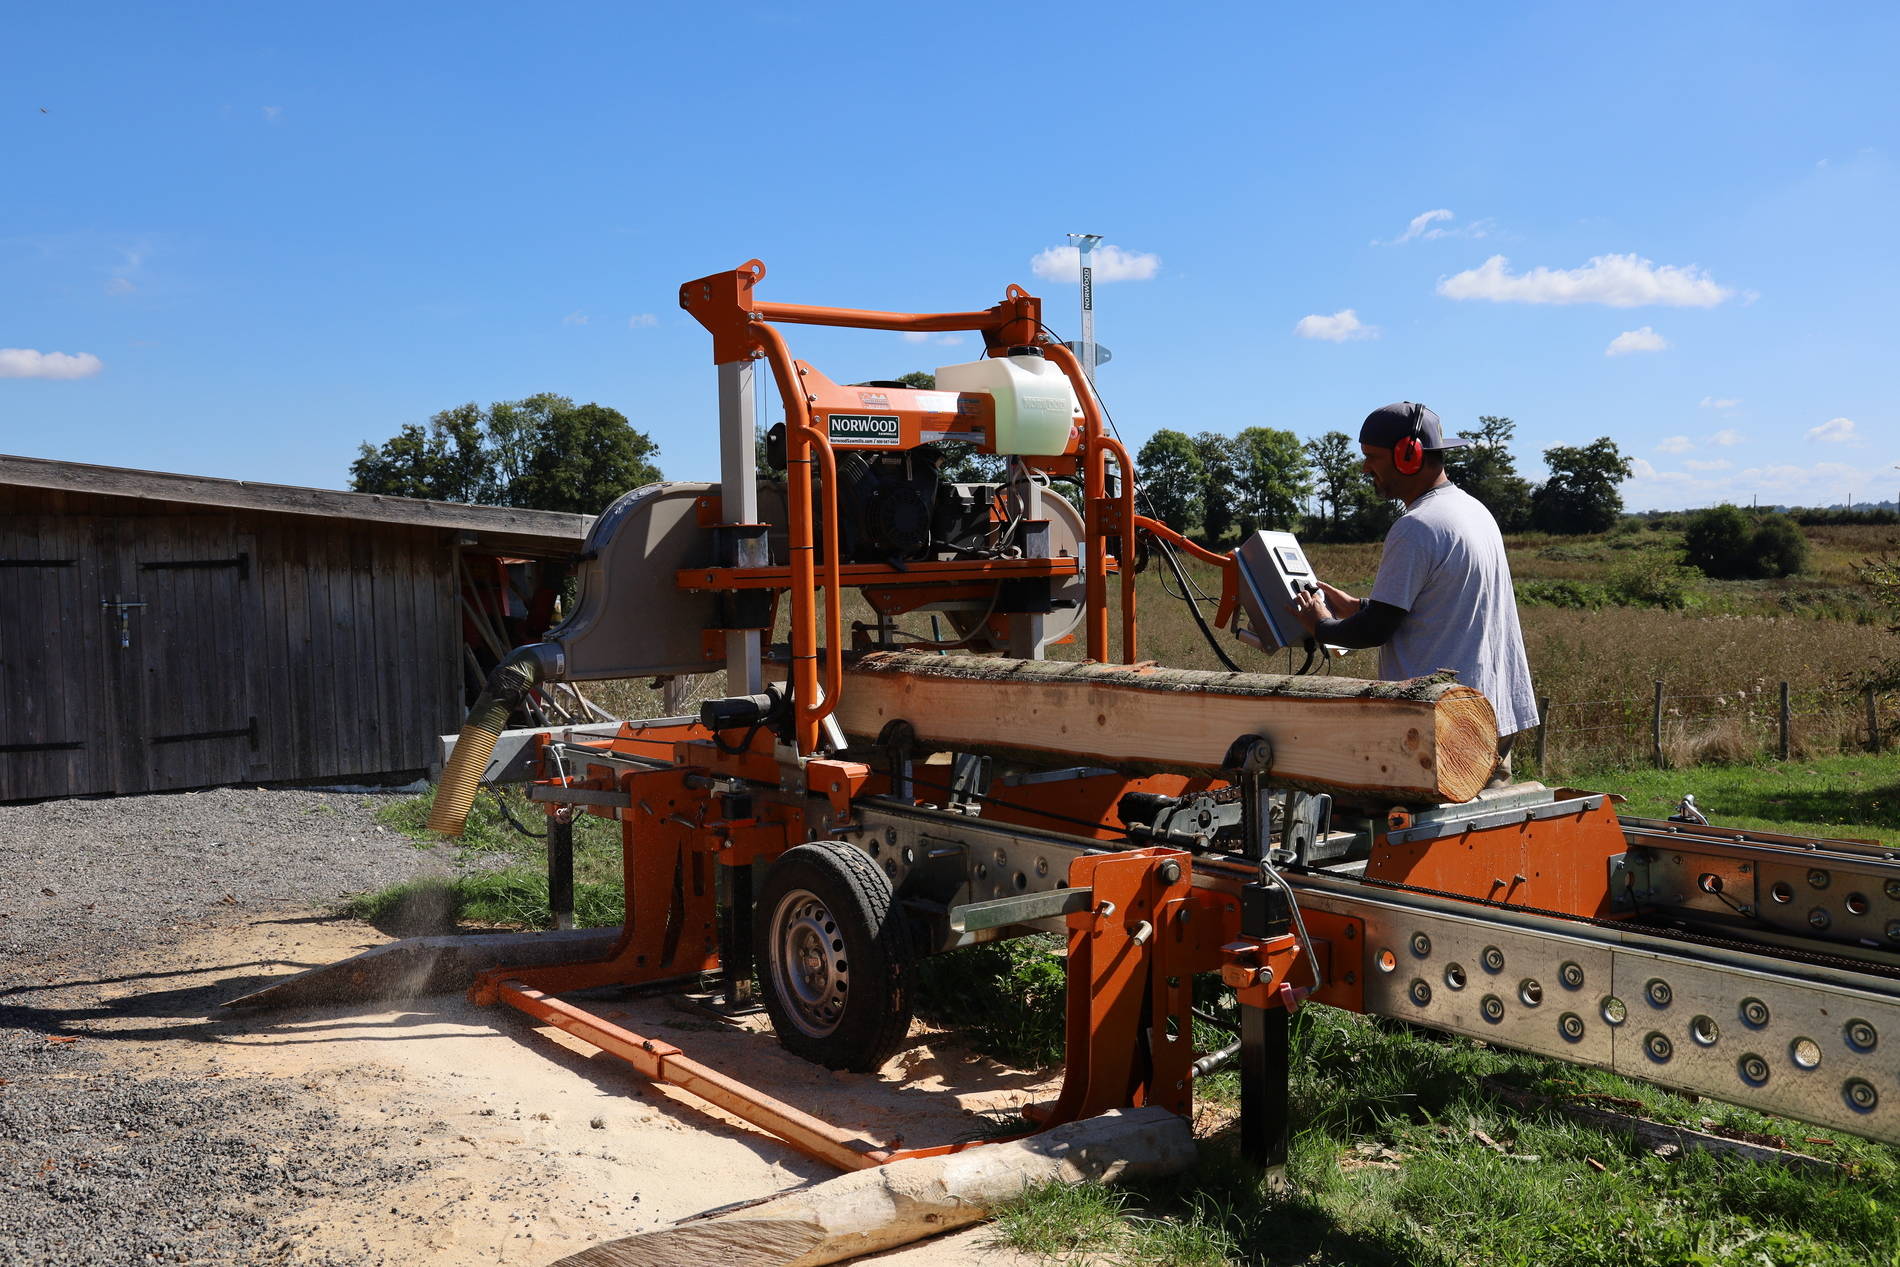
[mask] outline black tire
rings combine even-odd
[[[914,953],[912,937],[887,877],[861,850],[836,842],[820,840],[788,850],[770,867],[754,906],[754,955],[764,1003],[782,1045],[797,1055],[832,1069],[873,1072],[894,1052],[907,1033],[912,1014],[909,980]]]

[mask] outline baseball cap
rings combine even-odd
[[[1407,401],[1385,405],[1369,413],[1362,424],[1359,439],[1360,443],[1388,449],[1405,437],[1416,434],[1425,450],[1438,451],[1467,446],[1471,442],[1461,437],[1445,438],[1439,417],[1429,408]]]

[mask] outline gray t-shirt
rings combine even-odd
[[[1403,609],[1408,613],[1380,652],[1380,677],[1389,681],[1427,675],[1441,668],[1456,670],[1459,681],[1480,690],[1493,704],[1501,737],[1535,726],[1538,719],[1505,550],[1497,523],[1484,505],[1455,485],[1443,484],[1418,497],[1390,529],[1370,598]]]

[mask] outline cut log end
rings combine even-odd
[[[1449,801],[1461,803],[1475,797],[1485,787],[1496,765],[1498,733],[1494,707],[1484,695],[1470,687],[1453,687],[1440,697],[1434,715],[1438,784]]]

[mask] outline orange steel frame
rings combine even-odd
[[[856,763],[818,760],[820,726],[843,690],[840,592],[846,584],[863,589],[883,611],[969,595],[1013,577],[1085,577],[1085,643],[1092,659],[1109,659],[1108,576],[1121,572],[1121,656],[1132,663],[1137,653],[1136,587],[1115,554],[1132,550],[1138,528],[1161,533],[1201,558],[1224,560],[1135,513],[1133,464],[1124,446],[1105,433],[1103,414],[1073,352],[1044,336],[1038,300],[1013,284],[994,308],[964,313],[912,314],[759,302],[753,295],[765,267],[757,260],[682,286],[680,303],[713,334],[715,364],[762,358],[785,406],[790,565],[685,569],[675,576],[680,589],[790,591],[795,748],[804,760],[805,784],[836,812],[847,811],[854,796],[887,793],[888,782]],[[1064,455],[1028,459],[1044,473],[1081,475],[1084,492],[1084,557],[912,564],[905,568],[841,563],[835,445],[815,418],[824,408],[877,408],[900,416],[904,448],[952,426],[981,433],[986,452],[993,430],[988,402],[949,408],[948,394],[888,390],[854,399],[811,367],[793,359],[774,322],[899,331],[979,331],[990,353],[1033,342],[1066,374],[1082,406],[1083,424]],[[621,821],[626,914],[621,938],[601,961],[484,972],[470,991],[478,1003],[503,1002],[626,1060],[649,1079],[670,1082],[772,1133],[815,1158],[848,1169],[968,1148],[882,1149],[692,1061],[671,1044],[632,1033],[555,996],[575,990],[686,978],[719,966],[713,869],[769,860],[818,832],[797,806],[762,801],[751,819],[725,820],[706,787],[709,774],[776,787],[781,772],[768,734],[756,733],[740,752],[721,746],[698,724],[632,729],[595,746],[607,752],[671,760],[666,768],[623,771],[604,763],[540,782],[549,791],[565,788],[615,799],[573,807]],[[1191,885],[1191,856],[1168,848],[1078,858],[1069,880],[1102,896],[1094,910],[1069,916],[1068,1058],[1063,1093],[1038,1116],[1047,1126],[1130,1104],[1160,1103],[1185,1113],[1191,1101],[1190,983],[1194,974],[1220,970],[1238,954],[1238,904],[1233,895]],[[1082,813],[1101,820],[1123,792],[1204,789],[1215,780],[1154,776],[1023,789],[997,821],[1064,823]],[[1300,952],[1288,937],[1257,954],[1259,993],[1283,979]],[[717,497],[700,508],[707,527],[720,520]],[[1116,496],[1107,494],[1109,462],[1121,472]],[[1149,1060],[1137,1058],[1147,1034],[1157,1035]],[[826,597],[822,630],[816,604],[820,588]]]
[[[752,294],[765,269],[759,261],[682,286],[681,302],[713,335],[716,363],[763,358],[786,407],[790,567],[700,568],[677,573],[679,588],[790,590],[795,744],[806,797],[756,796],[750,817],[728,818],[712,779],[741,779],[763,793],[794,786],[769,734],[756,729],[743,745],[722,745],[698,723],[632,728],[596,745],[604,759],[540,779],[550,813],[571,807],[621,822],[626,918],[619,942],[601,961],[485,972],[470,992],[479,1003],[503,1002],[628,1061],[645,1077],[670,1082],[778,1136],[809,1155],[847,1170],[970,1147],[886,1150],[694,1062],[672,1044],[633,1033],[554,996],[587,987],[665,982],[719,968],[716,868],[749,866],[821,835],[861,797],[889,794],[889,780],[859,763],[818,758],[820,726],[843,690],[840,594],[845,584],[861,588],[884,610],[900,610],[1017,576],[1086,577],[1086,651],[1098,661],[1109,657],[1108,575],[1121,571],[1121,654],[1132,663],[1137,649],[1135,585],[1108,549],[1113,537],[1125,556],[1142,530],[1223,571],[1220,624],[1231,618],[1236,590],[1234,562],[1135,512],[1132,464],[1124,447],[1104,433],[1102,413],[1073,353],[1043,338],[1039,300],[1012,285],[997,306],[976,312],[910,314],[758,302]],[[774,322],[904,331],[980,331],[990,353],[1034,341],[1067,375],[1082,405],[1083,425],[1070,454],[1031,460],[1042,471],[1082,475],[1085,495],[1085,558],[912,564],[905,569],[841,563],[834,446],[813,416],[823,394],[838,390],[792,359]],[[1192,1103],[1190,984],[1197,973],[1219,971],[1249,1008],[1292,1007],[1302,995],[1290,983],[1313,978],[1294,936],[1243,937],[1238,884],[1228,873],[1195,885],[1193,856],[1167,847],[1078,856],[1067,872],[1068,887],[1092,892],[1092,909],[1069,915],[1065,1079],[1058,1099],[1035,1116],[1046,1126],[1133,1104],[1161,1104],[1184,1114]],[[1075,820],[1106,823],[1110,809],[1129,790],[1176,795],[1220,785],[1216,778],[1102,776],[1017,788],[986,810],[987,821],[1076,833]],[[1488,882],[1527,846],[1500,833],[1485,849],[1376,852],[1368,875],[1489,899]],[[1313,997],[1349,1010],[1363,1009],[1364,925],[1352,917],[1312,910],[1304,915],[1322,985]],[[1612,818],[1539,828],[1547,876],[1561,856],[1596,857],[1574,874],[1602,876],[1602,841],[1621,842]],[[1538,906],[1602,915],[1601,886],[1540,883]],[[913,435],[942,400],[917,402],[892,389],[891,406]],[[663,766],[628,770],[608,755],[658,758]],[[1117,496],[1106,493],[1109,462],[1122,471]],[[701,504],[704,525],[719,521],[716,497]],[[1118,839],[1104,824],[1077,839]],[[823,503],[814,505],[813,466],[822,474]],[[816,597],[821,586],[826,596],[822,643]],[[807,805],[835,817],[807,822]],[[587,794],[563,805],[561,790]]]
[[[881,1147],[691,1059],[675,1045],[630,1031],[557,996],[577,990],[688,979],[719,967],[712,868],[769,860],[818,831],[798,806],[759,802],[756,817],[726,820],[703,784],[714,774],[769,783],[779,771],[767,736],[736,752],[717,748],[704,728],[695,723],[633,730],[589,745],[605,753],[673,758],[674,766],[618,773],[607,764],[585,764],[578,774],[540,779],[541,788],[620,794],[616,805],[581,803],[573,808],[621,821],[626,915],[621,937],[603,959],[578,963],[493,969],[477,977],[469,996],[480,1005],[503,1003],[628,1062],[642,1077],[672,1084],[772,1134],[809,1156],[845,1170],[961,1151],[987,1140],[899,1150]],[[1131,1105],[1159,1104],[1185,1116],[1192,1105],[1192,980],[1196,974],[1221,971],[1253,1006],[1279,1007],[1302,951],[1291,935],[1257,943],[1239,935],[1239,901],[1233,890],[1194,885],[1192,855],[1168,847],[1079,856],[1067,869],[1068,887],[1092,892],[1092,909],[1067,916],[1068,976],[1064,1083],[1055,1101],[1030,1111],[1037,1130]],[[854,796],[887,793],[887,783],[855,763],[815,761],[831,806],[848,806]],[[1308,917],[1322,961],[1348,920]],[[1356,988],[1331,986],[1319,998],[1348,1008],[1360,1005]],[[1187,786],[1177,775],[1125,781],[1129,790]]]
[[[814,417],[837,386],[794,359],[775,323],[921,332],[978,331],[991,355],[1019,345],[1036,344],[1070,381],[1082,406],[1084,422],[1072,454],[1034,459],[1037,469],[1082,475],[1084,490],[1085,637],[1088,656],[1101,662],[1110,660],[1108,608],[1109,538],[1118,536],[1123,553],[1132,550],[1137,526],[1132,463],[1123,445],[1106,434],[1099,405],[1074,353],[1045,335],[1039,300],[1014,284],[993,308],[972,312],[919,314],[762,302],[753,295],[766,267],[756,259],[736,269],[682,285],[679,302],[713,335],[715,364],[762,358],[771,373],[786,415],[790,569],[758,569],[696,570],[679,574],[683,588],[788,588],[791,596],[791,671],[794,743],[801,755],[819,752],[822,720],[833,711],[843,685],[841,591],[847,583],[922,586],[991,579],[1006,569],[971,563],[914,563],[902,569],[853,565],[849,582],[840,558],[835,445]],[[1124,570],[1121,597],[1121,661],[1131,663],[1137,658],[1136,587]],[[919,393],[890,389],[888,395],[911,435]],[[1069,560],[1045,560],[1040,571],[1018,565],[1011,574],[1073,575]],[[1116,498],[1107,496],[1107,468],[1112,457],[1121,474]],[[814,524],[813,465],[822,477],[823,498]],[[818,533],[826,546],[822,575],[816,561]],[[822,640],[817,608],[819,588],[825,590]]]

